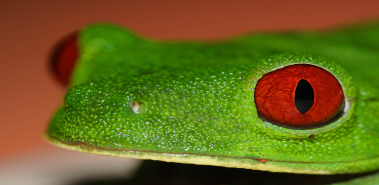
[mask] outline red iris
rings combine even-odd
[[[70,35],[61,41],[54,50],[51,59],[52,71],[53,69],[54,74],[61,83],[66,86],[69,84],[69,80],[77,58],[78,58],[77,32],[75,33]]]
[[[320,125],[335,117],[340,112],[344,105],[344,97],[341,85],[337,79],[332,74],[321,68],[316,66],[304,64],[298,64],[285,67],[266,74],[259,80],[255,89],[255,101],[258,113],[265,119],[276,124],[293,127],[312,127]],[[307,97],[308,104],[309,108],[299,110],[297,102],[300,102],[299,97]],[[299,86],[307,86],[308,83],[308,90],[303,91],[299,90]],[[312,94],[303,96],[302,93]],[[310,100],[312,101],[309,105]]]

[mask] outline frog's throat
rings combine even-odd
[[[352,173],[363,172],[360,170],[356,170],[355,166],[363,165],[374,162],[374,163],[379,161],[379,157],[376,157],[368,159],[354,161],[336,162],[321,162],[317,163],[309,162],[296,162],[276,161],[261,159],[238,157],[232,157],[211,155],[176,153],[171,153],[148,151],[128,150],[106,149],[92,146],[85,143],[79,143],[73,144],[66,142],[60,140],[48,133],[45,133],[45,136],[48,141],[57,146],[68,149],[96,155],[101,155],[114,156],[126,158],[145,159],[181,163],[204,165],[209,165],[227,167],[248,169],[275,172],[300,173],[301,174],[333,174]]]

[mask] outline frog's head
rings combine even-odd
[[[133,53],[125,54],[124,47],[129,47],[132,36],[121,29],[107,26],[97,26],[82,31],[80,36],[81,52],[77,67],[74,72],[73,81],[65,97],[64,105],[57,111],[46,133],[48,139],[57,145],[66,148],[94,154],[157,160],[174,162],[200,164],[283,172],[326,174],[331,173],[348,173],[372,170],[378,167],[379,161],[377,146],[379,144],[377,127],[356,114],[372,113],[376,106],[366,99],[355,95],[356,91],[352,79],[341,66],[324,58],[310,55],[296,54],[281,54],[251,60],[249,64],[231,64],[206,66],[204,58],[199,57],[199,64],[184,68],[179,66],[172,67],[161,64],[157,67],[143,62],[149,58],[156,60],[165,59],[169,53],[171,62],[181,62],[180,54],[176,53],[162,52],[166,47],[173,48],[175,44],[164,45],[158,48],[159,43],[139,44],[141,49],[152,55],[147,57],[136,53],[134,60],[140,57],[144,65],[138,66],[139,61],[127,62]],[[249,60],[249,56],[237,56],[239,60]],[[111,35],[112,39],[108,39],[101,35]],[[115,40],[114,35],[121,35],[119,40]],[[196,43],[189,48],[197,48]],[[105,49],[114,47],[111,52]],[[209,48],[216,47],[208,44]],[[301,96],[305,102],[301,103]]]

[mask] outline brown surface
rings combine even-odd
[[[25,153],[39,147],[52,147],[43,140],[42,135],[52,113],[60,103],[64,94],[64,90],[52,80],[48,72],[47,61],[48,55],[54,44],[63,36],[93,22],[104,21],[116,23],[127,26],[144,35],[159,39],[213,39],[254,31],[267,31],[295,29],[321,29],[342,24],[375,18],[379,18],[379,4],[373,0],[342,1],[333,1],[325,0],[312,2],[300,0],[284,1],[280,0],[258,1],[236,1],[216,0],[212,1],[198,0],[178,1],[172,0],[158,1],[154,0],[148,1],[111,1],[113,2],[91,0],[71,1],[59,1],[39,0],[29,1],[25,0],[11,1],[1,0],[0,5],[0,137],[0,162],[17,153]]]

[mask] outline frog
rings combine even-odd
[[[379,22],[371,22],[323,31],[295,31],[246,34],[213,41],[163,41],[146,38],[120,26],[107,23],[98,23],[86,26],[64,41],[56,51],[53,58],[53,66],[57,76],[68,89],[63,103],[54,114],[44,136],[48,141],[60,147],[96,155],[104,155],[148,160],[142,166],[140,171],[149,171],[155,165],[169,165],[176,169],[184,168],[213,169],[229,170],[225,174],[245,174],[254,171],[266,171],[270,174],[317,174],[321,176],[336,174],[365,174],[336,183],[347,184],[379,184],[379,153],[379,117],[377,113],[379,106],[379,83],[378,79],[379,59]]]

